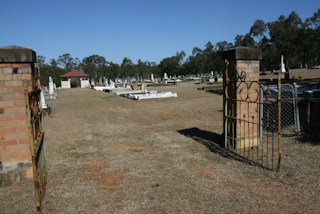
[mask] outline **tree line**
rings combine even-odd
[[[210,41],[205,44],[203,49],[198,47],[194,47],[191,55],[187,57],[185,51],[179,51],[173,56],[162,59],[159,64],[153,62],[138,60],[136,64],[126,57],[123,59],[121,64],[114,63],[106,60],[104,56],[94,55],[88,56],[81,60],[73,57],[67,53],[60,56],[56,59],[51,59],[47,64],[45,57],[40,55],[36,58],[39,63],[41,72],[41,82],[44,86],[48,84],[48,77],[51,76],[56,84],[60,86],[60,80],[59,76],[74,69],[79,70],[89,75],[91,79],[97,80],[103,76],[109,79],[133,77],[140,78],[150,78],[151,72],[156,77],[162,77],[165,72],[170,76],[177,75],[184,75],[206,73],[213,71],[221,72],[225,63],[221,57],[221,52],[226,49],[238,46],[254,47],[262,49],[263,57],[261,64],[261,69],[270,70],[279,68],[280,56],[284,55],[287,68],[300,68],[305,67],[310,68],[320,63],[320,8],[310,17],[303,21],[295,11],[291,12],[287,18],[283,14],[275,21],[267,23],[260,19],[256,20],[246,35],[236,35],[233,43],[225,41],[220,41],[213,45]]]

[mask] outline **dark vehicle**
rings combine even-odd
[[[265,92],[268,97],[278,97],[278,86],[276,85],[271,85],[268,87],[264,86],[264,88]],[[293,87],[291,85],[285,84],[283,85],[281,85],[281,96],[284,97],[282,96],[288,97],[292,97],[293,95]]]
[[[298,92],[297,93],[299,97],[309,97],[311,98],[316,97],[320,97],[320,82],[312,82],[304,84],[302,86],[298,88]]]

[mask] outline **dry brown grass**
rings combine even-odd
[[[45,199],[43,203],[43,213],[309,213],[319,213],[320,196],[320,169],[319,165],[320,155],[320,145],[299,142],[293,139],[284,139],[282,169],[279,174],[223,156],[219,141],[222,130],[222,95],[196,90],[200,86],[189,82],[175,86],[159,87],[155,90],[178,92],[178,98],[139,101],[135,101],[109,94],[87,89],[60,90],[58,100],[49,104],[52,108],[52,115],[45,120],[48,166],[48,181]],[[18,185],[0,188],[0,213],[34,213],[35,207],[32,181]],[[192,132],[207,133],[207,137],[196,139],[187,135]],[[215,145],[216,150],[210,150],[207,143]]]
[[[305,68],[301,69],[291,69],[289,70],[290,76],[290,78],[298,79],[300,77],[303,79],[307,79],[320,78],[320,69],[308,69]],[[260,78],[267,79],[276,79],[278,78],[277,74],[271,74],[271,71],[266,71],[267,75],[261,76],[260,77]],[[278,72],[278,71],[279,70],[275,71]]]

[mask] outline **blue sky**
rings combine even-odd
[[[135,64],[138,59],[151,61],[159,63],[163,58],[173,56],[178,51],[184,50],[187,56],[191,54],[193,47],[203,48],[209,40],[213,44],[220,41],[234,42],[234,37],[238,34],[242,35],[248,33],[255,20],[260,19],[268,22],[277,20],[280,15],[288,16],[292,11],[296,11],[303,20],[312,16],[320,7],[320,0],[270,0],[266,1],[250,0],[226,0],[222,1],[206,0],[131,0],[0,0],[1,14],[0,46],[17,45],[33,49],[39,55],[45,56],[47,62],[53,58],[57,59],[59,55],[70,53],[72,57],[82,59],[93,54],[104,56],[106,60],[121,64],[123,58],[128,56]]]

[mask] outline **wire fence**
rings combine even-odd
[[[281,87],[281,133],[287,135],[299,134],[300,130],[299,113],[297,95],[297,88],[296,84],[290,85],[292,84],[282,84]],[[278,85],[264,85],[263,88],[264,89],[261,93],[261,98],[263,97],[262,93],[264,93],[264,97],[268,99],[268,102],[277,102],[278,92]],[[261,117],[266,118],[268,117],[271,118],[271,121],[275,121],[274,124],[278,124],[278,105],[270,105],[269,109],[263,107],[263,116],[261,113]],[[276,129],[279,127],[273,127]]]

